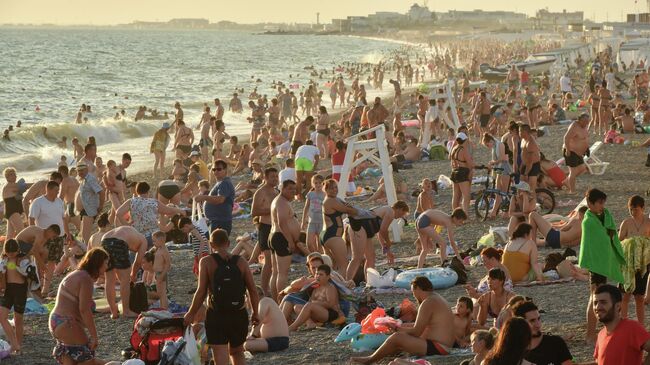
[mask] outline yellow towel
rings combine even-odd
[[[650,263],[650,238],[638,236],[636,237],[629,237],[621,242],[626,263],[622,268],[624,280],[624,290],[629,293],[634,292],[636,283],[635,276],[638,271],[643,276],[647,272],[647,267]]]

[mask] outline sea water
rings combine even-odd
[[[89,136],[94,136],[99,146],[98,153],[105,161],[113,159],[119,162],[122,153],[129,152],[134,158],[132,172],[142,171],[153,165],[149,147],[152,135],[163,124],[161,120],[132,121],[139,105],[173,115],[173,105],[177,100],[183,105],[186,124],[193,128],[198,124],[205,102],[214,111],[214,98],[219,98],[226,109],[235,88],[245,88],[245,93],[239,97],[245,105],[249,94],[255,86],[259,93],[273,97],[272,81],[295,84],[296,95],[313,79],[319,82],[324,93],[323,105],[330,106],[329,92],[323,86],[332,76],[332,70],[347,61],[376,63],[387,53],[398,48],[399,44],[384,41],[341,36],[280,36],[260,35],[247,32],[192,30],[151,30],[55,28],[22,29],[0,28],[0,132],[21,119],[23,125],[10,133],[11,143],[0,139],[0,169],[10,166],[17,167],[19,176],[31,181],[55,169],[62,154],[72,160],[71,138],[76,137],[84,144]],[[228,133],[236,135],[247,135],[250,131],[247,106],[242,114],[225,113],[224,120]],[[91,105],[92,113],[86,115],[88,124],[75,124],[75,117],[82,103]],[[311,76],[305,67],[313,65],[316,70],[326,69],[330,71],[320,80]],[[68,149],[59,149],[53,141],[68,137]],[[127,117],[121,121],[114,121],[113,116],[124,108]],[[43,127],[47,127],[48,136],[43,135]],[[376,93],[369,89],[369,96]]]

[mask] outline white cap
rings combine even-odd
[[[529,184],[523,181],[520,181],[520,182],[514,185],[513,187],[518,190],[528,192],[531,192]]]
[[[195,156],[200,156],[200,152],[196,151],[192,151],[190,154],[190,157]]]
[[[459,139],[460,139],[464,141],[468,139],[468,136],[463,132],[461,132],[457,134],[456,138]]]

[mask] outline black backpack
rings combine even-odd
[[[245,302],[245,295],[246,287],[242,273],[237,264],[240,257],[239,255],[232,255],[228,262],[222,258],[218,253],[210,254],[216,261],[218,265],[213,277],[212,292],[212,305],[213,309],[223,311],[234,311],[244,308]]]
[[[145,284],[141,282],[136,283],[131,283],[130,288],[130,297],[129,306],[132,311],[139,314],[144,311],[147,311],[149,307],[147,295],[147,290]]]

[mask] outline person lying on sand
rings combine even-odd
[[[587,207],[583,206],[578,209],[578,214],[570,219],[568,222],[559,229],[554,228],[553,225],[537,212],[530,212],[527,219],[533,228],[533,237],[536,237],[537,229],[544,239],[535,243],[539,246],[547,246],[552,248],[569,247],[579,246],[582,234],[582,228],[581,224]]]
[[[265,297],[261,288],[257,287],[259,299],[258,309],[259,323],[253,325],[249,336],[244,344],[244,350],[252,352],[272,352],[283,351],[289,347],[289,331],[287,323],[283,314],[276,302],[269,297]]]

